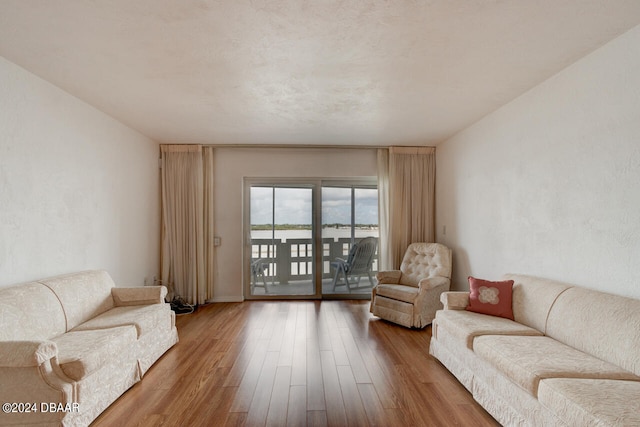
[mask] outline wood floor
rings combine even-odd
[[[114,426],[429,426],[499,426],[497,422],[480,407],[450,373],[427,353],[432,329],[411,330],[374,318],[368,312],[369,301],[253,301],[241,303],[217,303],[199,308],[195,313],[177,317],[180,342],[163,356],[148,372],[143,379],[112,404],[91,426]]]

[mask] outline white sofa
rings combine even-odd
[[[162,286],[123,288],[116,286],[106,271],[86,271],[27,283],[0,289],[0,400],[4,405],[0,417],[0,425],[16,425],[87,426],[106,408],[141,378],[153,363],[178,340],[174,314],[164,300],[167,290]]]
[[[504,280],[514,280],[512,309],[515,321],[464,310],[469,302],[469,292],[448,292],[441,295],[444,310],[438,311],[432,326],[430,353],[449,369],[483,407],[501,424],[511,426],[640,426],[640,300],[616,296],[550,280],[521,275],[506,275]]]

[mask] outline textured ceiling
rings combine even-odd
[[[229,144],[346,144],[351,145],[436,144],[483,117],[640,22],[640,0],[461,0],[389,1],[377,0],[227,0],[0,0],[0,55],[56,85],[159,142]]]

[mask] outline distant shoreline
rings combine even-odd
[[[289,230],[311,230],[312,226],[309,224],[277,224],[273,226],[270,224],[251,224],[251,230],[255,231],[272,230],[272,228],[276,230],[282,231]],[[352,227],[348,224],[323,224],[322,227],[324,229],[349,229]],[[365,230],[378,230],[378,224],[356,224],[355,227],[356,229]]]

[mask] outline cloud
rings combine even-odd
[[[273,211],[275,207],[275,224],[310,224],[312,220],[312,192],[310,188],[292,188],[276,187],[274,192],[274,187],[251,187],[251,224],[271,224],[273,220]],[[322,187],[322,224],[351,224],[351,188],[339,187]],[[355,188],[355,223],[360,224],[378,224],[377,199],[377,189]],[[273,202],[275,192],[275,206]]]
[[[309,188],[302,189],[284,188],[275,188],[275,224],[312,224],[312,190]]]
[[[271,224],[274,220],[274,212],[275,212],[275,224],[310,224],[312,220],[311,195],[311,188],[305,188],[303,189],[293,188],[251,187],[251,224]]]

